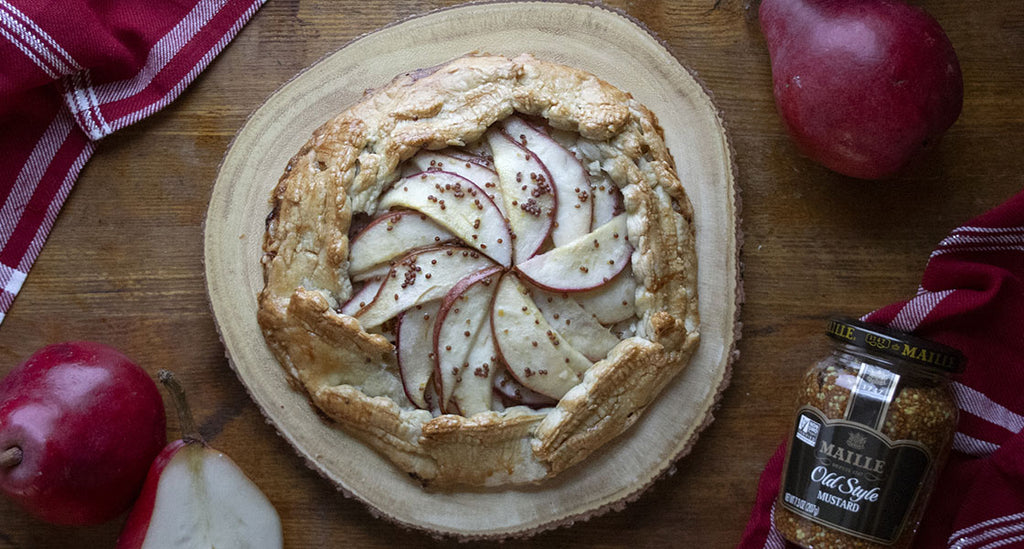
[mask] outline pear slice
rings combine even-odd
[[[495,375],[493,381],[494,394],[499,397],[503,405],[507,407],[521,405],[536,409],[555,406],[558,401],[540,394],[522,385],[512,376],[508,372],[506,368],[501,367]]]
[[[435,300],[410,308],[398,315],[396,330],[396,350],[399,372],[405,393],[411,402],[419,408],[428,410],[432,407],[428,399],[428,388],[430,387],[435,368],[435,356],[432,350],[434,329],[441,300]]]
[[[378,326],[409,308],[443,296],[460,280],[467,275],[493,265],[493,261],[477,251],[466,247],[446,245],[414,251],[395,262],[374,299],[355,314],[364,330]]]
[[[458,175],[443,171],[426,171],[398,180],[392,188],[381,197],[377,208],[384,209],[402,207],[416,210],[428,216],[435,222],[446,229],[465,243],[490,257],[499,264],[510,266],[512,257],[512,239],[507,222],[501,212],[487,194],[472,182]]]
[[[516,266],[517,270],[532,283],[547,290],[575,292],[593,289],[608,283],[629,264],[632,248],[628,241],[626,229],[626,216],[621,214],[594,231],[571,242],[534,257]]]
[[[626,268],[612,279],[609,283],[589,291],[572,293],[571,297],[586,310],[592,314],[604,325],[612,325],[636,316],[635,297],[638,285],[631,268]]]
[[[473,376],[469,359],[481,331],[489,331],[488,308],[492,300],[501,266],[492,266],[471,274],[459,281],[443,298],[433,332],[432,351],[436,358],[435,380],[440,398],[440,409],[445,412],[450,412],[449,402],[458,387],[465,380],[470,383]],[[486,393],[490,394],[488,381]]]
[[[498,128],[491,128],[485,135],[493,154],[495,169],[499,176],[500,189],[510,229],[514,236],[513,257],[516,263],[522,262],[536,254],[547,239],[553,227],[557,205],[557,200],[551,183],[552,179],[546,168],[533,153],[516,143]]]
[[[509,372],[524,386],[550,398],[559,399],[570,389],[581,381],[584,373],[592,364],[585,356],[575,349],[550,326],[531,298],[529,290],[510,271],[502,277],[495,294],[491,309],[491,325],[497,349]]]
[[[468,179],[487,194],[498,208],[504,213],[504,204],[500,195],[498,175],[484,158],[466,153],[461,153],[451,149],[444,149],[440,151],[421,151],[408,160],[410,174],[431,170],[447,171]]]
[[[376,297],[390,269],[390,267],[385,271],[381,275],[365,281],[362,287],[352,295],[347,302],[346,301],[339,310],[343,314],[353,316],[361,309],[370,304]]]
[[[365,274],[397,257],[404,255],[414,248],[454,241],[456,237],[449,231],[439,226],[422,213],[406,210],[385,213],[376,218],[353,238],[350,245],[349,260],[349,272],[354,280],[361,280]]]
[[[593,207],[593,227],[600,227],[616,216],[624,212],[623,198],[620,190],[614,182],[603,172],[598,175],[591,175],[591,183]]]
[[[534,154],[547,170],[556,196],[557,207],[551,232],[551,237],[555,246],[561,246],[589,233],[592,229],[593,205],[591,186],[586,170],[574,155],[555,141],[539,127],[529,124],[514,115],[503,121],[503,130],[510,139]]]
[[[466,365],[463,369],[458,382],[454,387],[448,407],[455,412],[467,417],[493,409],[493,379],[500,365],[500,361],[490,328],[489,319],[485,319],[484,325],[477,335],[473,345],[466,359]]]
[[[592,361],[603,360],[620,339],[607,327],[601,324],[595,316],[586,310],[573,298],[573,294],[550,292],[538,289],[533,291],[533,301],[551,326],[571,345]]]

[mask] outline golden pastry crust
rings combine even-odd
[[[260,293],[258,319],[267,342],[298,390],[306,391],[314,404],[347,431],[390,458],[400,468],[429,486],[490,486],[540,481],[575,464],[632,425],[662,389],[688,362],[699,341],[693,213],[654,115],[628,95],[588,73],[523,55],[513,58],[485,55],[466,56],[437,67],[399,76],[319,128],[308,143],[292,158],[273,193],[264,246],[265,289]],[[393,346],[381,335],[364,332],[358,320],[337,311],[353,292],[348,273],[349,231],[355,213],[375,214],[380,194],[399,177],[399,165],[420,150],[465,145],[479,140],[487,128],[515,113],[544,118],[551,127],[578,135],[577,153],[587,165],[597,163],[622,192],[629,240],[633,245],[632,272],[638,283],[636,335],[623,340],[552,408],[537,411],[522,406],[465,417],[454,415],[435,416],[410,404],[402,389]]]

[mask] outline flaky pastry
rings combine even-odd
[[[265,286],[259,297],[258,319],[267,342],[297,388],[344,430],[388,457],[396,466],[431,487],[488,486],[537,482],[576,464],[631,426],[669,381],[685,368],[699,341],[693,213],[654,115],[628,94],[585,72],[525,55],[514,57],[471,55],[395,78],[319,128],[289,163],[273,194],[264,245]],[[485,296],[504,294],[532,316],[515,317],[491,296],[492,310],[474,322],[473,342],[517,355],[484,353],[484,363],[468,369],[470,357],[461,368],[429,370],[416,385],[401,367],[395,341],[395,317],[413,311],[453,311],[452,283],[406,296],[407,287],[432,277],[424,258],[446,256],[465,257],[463,264],[434,271],[436,281],[461,269],[473,269]],[[597,356],[575,353],[570,335],[547,329],[547,362],[538,364],[518,327],[561,318],[533,308],[529,301],[577,300],[590,272],[607,271],[597,285],[621,279],[629,293],[629,319],[594,325],[602,337],[616,336]],[[367,219],[398,219],[390,212],[418,211],[416,223],[430,224],[438,243],[377,265],[364,265],[367,252],[350,253]],[[544,151],[528,152],[527,133],[538,143],[548,137],[577,159],[593,189],[571,195],[554,193],[549,185],[562,168],[551,166],[530,171],[531,195],[512,201],[506,164],[544,158]],[[481,211],[494,207],[498,213],[471,221],[474,228],[490,223],[492,241],[443,216],[460,209],[467,191]],[[476,170],[479,166],[503,176],[476,186],[447,171],[438,158]],[[593,216],[582,219],[581,232],[552,238],[551,231],[570,227],[570,218],[553,218],[556,201],[564,213],[571,204]],[[412,353],[438,365],[443,328],[431,324],[420,333],[436,352]],[[619,202],[598,225],[597,182],[608,186]],[[584,240],[612,255],[574,263]],[[490,390],[501,370],[516,389],[504,395]],[[461,393],[458,384],[484,383],[485,392]],[[420,184],[432,184],[440,194],[416,195]],[[516,397],[532,388],[540,395],[535,401]],[[392,298],[388,282],[404,275]],[[570,265],[572,277],[558,274],[562,265]],[[576,288],[557,287],[561,278]],[[387,246],[363,244],[376,252]]]

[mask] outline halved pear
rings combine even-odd
[[[503,268],[499,266],[491,266],[466,276],[453,286],[442,300],[433,334],[431,350],[436,358],[435,382],[438,389],[441,410],[447,412],[451,409],[449,403],[458,386],[464,382],[472,382],[466,377],[472,377],[469,358],[474,349],[480,332],[489,330],[488,308],[492,300],[499,274]]]
[[[435,300],[410,308],[398,315],[396,330],[396,352],[400,375],[406,395],[413,404],[422,409],[431,409],[431,404],[427,396],[435,368],[435,356],[432,350],[434,327],[442,300]]]
[[[401,210],[386,213],[374,219],[351,240],[349,256],[349,272],[354,280],[359,280],[361,276],[393,259],[404,255],[414,248],[433,245],[456,240],[455,236],[429,219],[425,214],[408,210]]]
[[[546,168],[556,195],[557,207],[551,232],[551,237],[555,246],[561,246],[589,233],[592,229],[593,205],[591,185],[586,170],[574,155],[555,141],[539,127],[528,123],[513,115],[502,122],[503,130],[510,139],[533,153]]]
[[[284,546],[280,517],[270,501],[230,457],[209,446],[203,438],[189,409],[183,389],[171,372],[162,369],[157,376],[168,389],[178,416],[182,437],[168,444],[152,463],[141,491],[123,526],[116,545],[117,549],[177,549],[243,547],[255,549],[279,549]],[[124,433],[126,443],[130,443],[133,433]]]
[[[496,127],[488,130],[485,136],[492,149],[495,169],[499,176],[500,189],[510,229],[514,236],[513,257],[516,263],[524,261],[536,254],[548,237],[553,227],[557,206],[557,201],[550,174],[534,153],[512,141],[508,135]]]
[[[469,274],[493,265],[493,261],[476,250],[459,246],[446,245],[413,251],[395,262],[374,299],[355,314],[364,329],[376,327],[409,308],[442,297],[460,280]]]
[[[596,288],[606,284],[610,281],[629,264],[632,248],[628,241],[626,229],[626,215],[620,215],[594,231],[566,244],[534,257],[517,265],[516,269],[532,283],[546,290],[576,292]]]
[[[512,240],[508,224],[501,212],[487,194],[472,182],[458,175],[443,171],[425,171],[399,180],[381,198],[377,208],[384,209],[402,207],[416,210],[428,216],[468,245],[487,255],[500,264],[507,266],[512,262]]]
[[[496,346],[509,372],[524,386],[551,398],[559,399],[570,389],[581,381],[584,373],[592,364],[584,355],[574,348],[550,326],[531,298],[529,290],[520,282],[514,273],[510,272],[501,277],[491,308],[491,325]]]

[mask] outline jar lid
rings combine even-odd
[[[966,359],[961,352],[953,348],[884,327],[849,318],[832,318],[828,323],[827,334],[833,339],[877,353],[890,356],[914,363],[938,369],[950,373],[959,373],[963,368]]]

